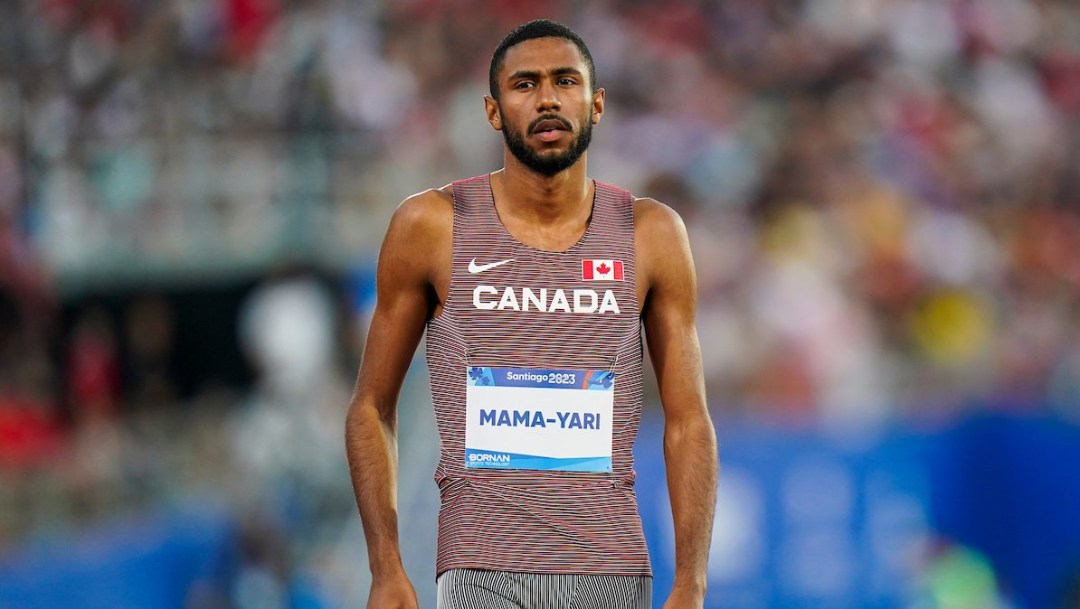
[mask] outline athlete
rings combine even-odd
[[[411,196],[396,209],[382,246],[377,271],[377,302],[346,425],[347,453],[373,575],[369,609],[417,608],[416,593],[400,561],[396,504],[396,416],[398,395],[409,363],[424,331],[441,452],[435,475],[441,496],[436,563],[439,609],[634,609],[651,607],[651,569],[635,498],[632,450],[642,410],[642,326],[656,373],[665,418],[664,453],[675,532],[676,571],[665,609],[702,608],[717,478],[717,440],[707,411],[695,319],[696,280],[685,227],[675,212],[658,202],[588,178],[585,163],[592,129],[604,115],[605,91],[596,87],[593,60],[581,37],[562,25],[540,19],[518,27],[501,42],[490,61],[490,95],[484,98],[487,120],[505,138],[504,169]]]

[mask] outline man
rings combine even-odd
[[[504,169],[410,197],[395,211],[380,254],[377,281],[378,299],[347,423],[347,449],[373,577],[368,608],[417,608],[416,594],[402,567],[398,543],[396,504],[396,401],[407,368],[424,329],[441,450],[435,477],[442,496],[436,565],[439,609],[651,608],[651,572],[635,498],[632,452],[642,405],[642,324],[646,333],[665,412],[665,455],[675,531],[676,574],[666,609],[702,608],[717,474],[716,441],[705,403],[699,346],[695,327],[696,283],[685,227],[672,209],[586,177],[586,150],[605,109],[605,90],[596,88],[592,58],[582,39],[562,25],[542,20],[521,25],[506,37],[492,56],[487,121],[505,137]]]

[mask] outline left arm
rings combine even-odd
[[[675,576],[673,589],[664,609],[702,608],[706,589],[707,565],[716,495],[718,463],[716,436],[706,405],[700,349],[695,323],[696,307],[696,277],[685,226],[674,210],[649,199],[641,199],[636,204],[635,214],[638,281],[645,280],[642,313],[650,356],[655,370],[665,417],[664,448],[668,488],[675,530]]]

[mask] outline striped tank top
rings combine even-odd
[[[488,174],[454,183],[452,274],[444,311],[427,325],[426,351],[441,452],[435,475],[441,494],[436,570],[479,569],[534,573],[652,575],[635,496],[632,448],[639,426],[642,404],[642,350],[640,310],[635,287],[633,201],[629,192],[596,181],[592,218],[581,240],[564,252],[543,251],[520,243],[508,232],[497,215]],[[585,431],[576,431],[591,438],[606,425],[610,427],[609,459],[603,467],[582,466],[576,471],[529,466],[505,468],[475,466],[470,428],[498,434],[556,434],[536,437],[560,439],[573,425],[569,412],[528,412],[533,394],[560,396],[551,402],[556,411],[563,395],[589,400],[606,395],[606,415],[583,415]],[[555,380],[576,378],[569,371],[581,371],[594,381],[615,374],[608,391],[545,389],[508,389],[535,393],[511,395],[504,408],[476,409],[479,392],[490,388],[473,387],[484,374],[510,370],[506,378],[534,379],[547,370]],[[553,441],[540,450],[577,449],[577,442]]]

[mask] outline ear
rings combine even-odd
[[[599,88],[594,92],[593,97],[591,121],[594,126],[599,123],[604,111],[605,100],[606,92],[604,88]]]
[[[489,95],[484,95],[484,100],[485,110],[489,124],[497,131],[501,131],[502,127],[501,116],[498,102]]]

